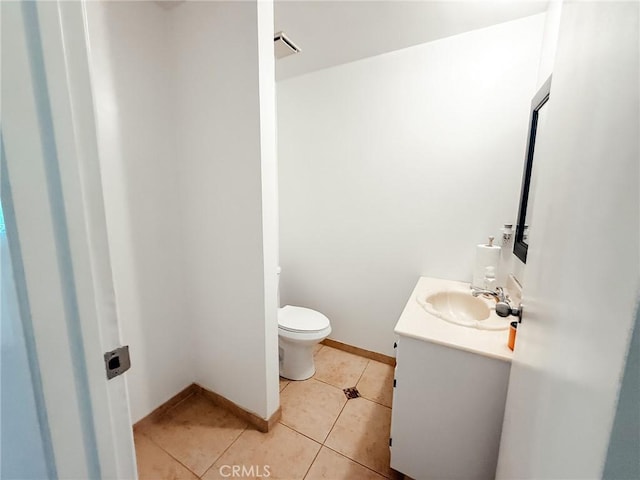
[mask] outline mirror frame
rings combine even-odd
[[[526,223],[526,215],[529,198],[529,193],[535,148],[537,127],[539,111],[549,100],[550,94],[551,81],[552,77],[550,76],[535,95],[531,103],[531,110],[529,124],[529,130],[526,150],[524,170],[523,174],[519,207],[514,244],[513,253],[524,263],[526,263],[528,248],[528,244],[524,238]]]

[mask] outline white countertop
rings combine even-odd
[[[461,282],[424,277],[420,277],[398,321],[394,330],[396,334],[442,345],[510,362],[514,353],[507,346],[509,329],[493,331],[467,327],[451,323],[428,313],[416,300],[417,295],[424,299],[430,292],[445,291],[457,291],[471,293],[469,284]],[[491,299],[483,299],[493,310],[491,315],[499,319],[495,313],[495,301]],[[513,319],[503,319],[508,325]]]

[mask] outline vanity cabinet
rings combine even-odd
[[[510,361],[463,350],[424,340],[400,335],[397,346],[390,446],[392,468],[415,479],[495,479],[496,469],[510,368]]]

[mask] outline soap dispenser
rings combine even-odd
[[[485,290],[492,291],[492,292],[496,291],[495,267],[491,266],[487,266],[485,269],[484,282],[484,286]]]

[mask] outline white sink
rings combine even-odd
[[[493,300],[486,300],[481,298],[473,297],[470,292],[452,291],[445,290],[435,292],[428,294],[424,297],[418,296],[416,298],[418,302],[426,312],[441,319],[454,324],[466,327],[487,330],[504,330],[508,328],[508,322],[496,315],[493,306]]]

